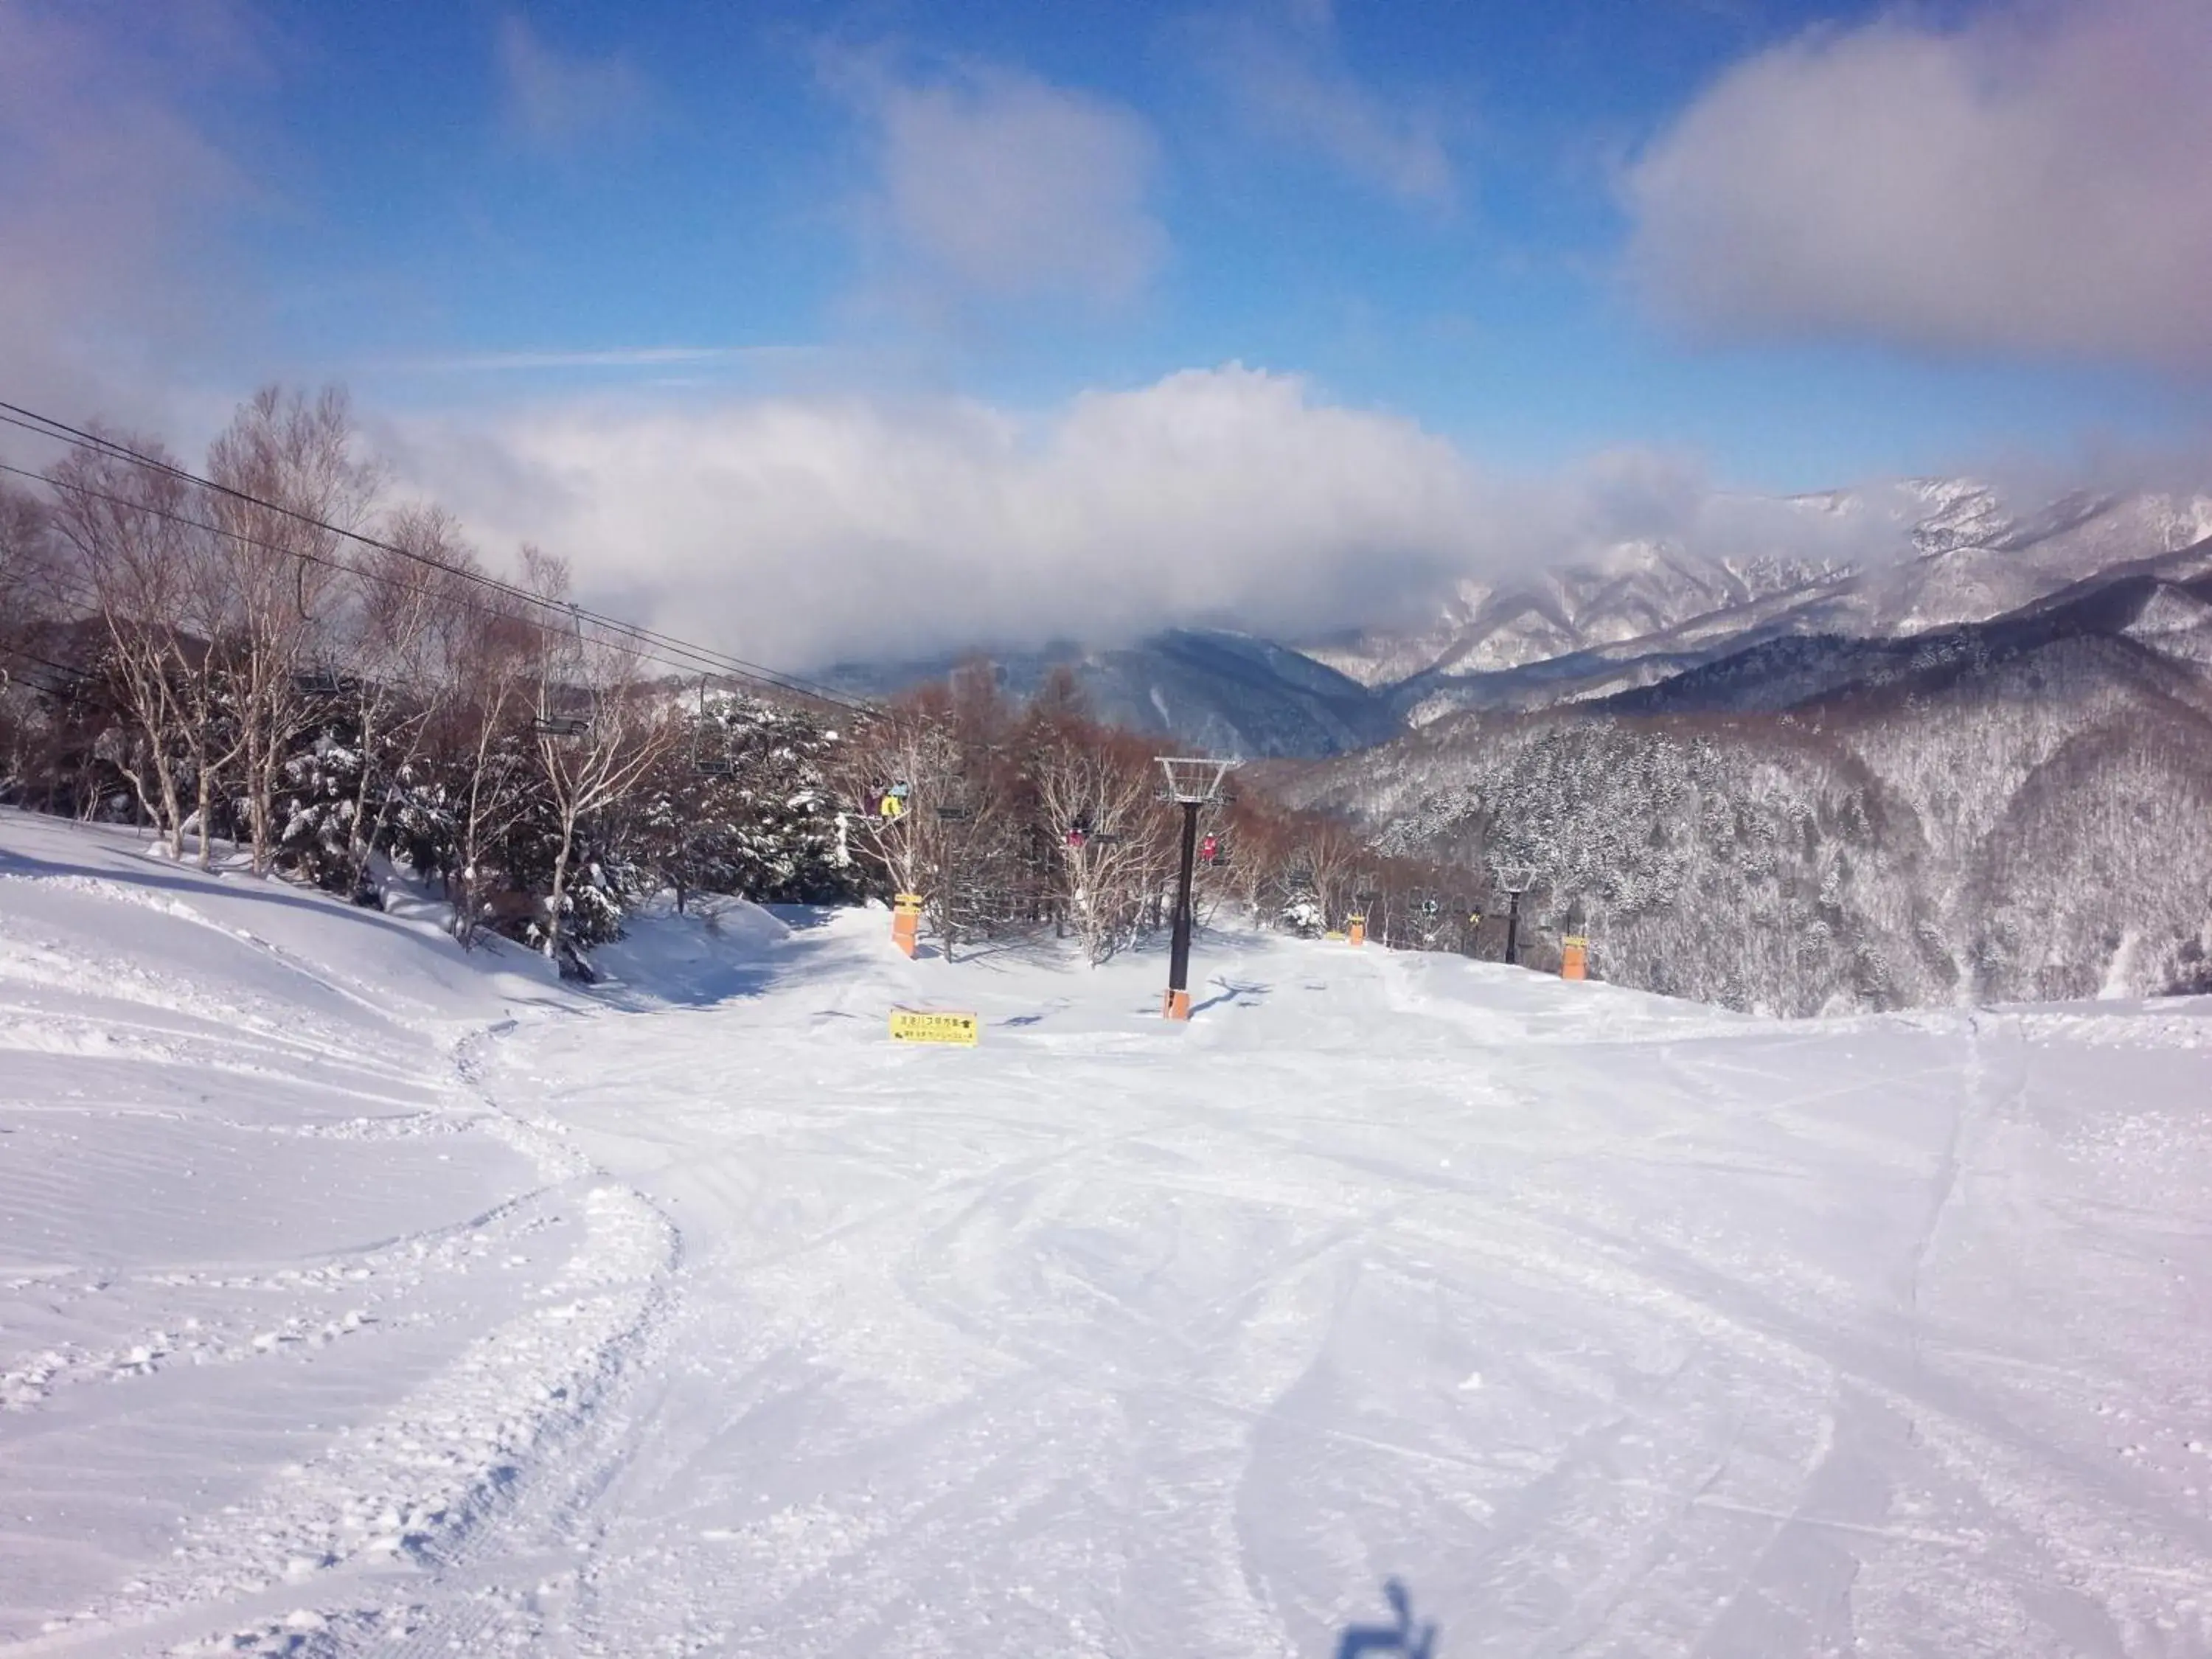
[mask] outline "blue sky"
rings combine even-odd
[[[2211,135],[2191,78],[2212,61],[2190,0],[1870,8],[1729,0],[1603,0],[1559,6],[1259,0],[1217,6],[969,3],[298,3],[184,0],[175,7],[0,0],[0,198],[27,256],[0,285],[0,379],[33,399],[184,427],[266,378],[344,380],[424,485],[453,492],[490,535],[559,532],[605,566],[621,564],[623,510],[592,485],[649,432],[714,474],[734,443],[814,442],[781,471],[975,467],[969,497],[1028,493],[1011,541],[1061,514],[1041,468],[1079,495],[1103,485],[1071,453],[1097,399],[1155,399],[1108,423],[1172,468],[1191,404],[1279,463],[1352,415],[1446,514],[1494,512],[1539,489],[1555,522],[1583,522],[1571,481],[1652,454],[1705,486],[1778,492],[2042,457],[2061,471],[2094,456],[2198,451],[2212,419],[2212,305],[2191,297],[2212,248]],[[819,537],[912,541],[940,500],[830,515],[752,480],[721,504],[767,527],[740,562],[793,556],[787,515]],[[1345,522],[1337,562],[1390,557],[1431,570],[1496,557],[1402,521],[1348,486],[1304,507]],[[568,516],[532,518],[483,482],[558,477]],[[1203,543],[1215,528],[1204,514],[1142,533]],[[955,459],[929,448],[952,428],[971,434]]]
[[[1863,9],[1650,1],[1567,8],[1443,4],[1197,12],[1170,8],[986,4],[773,8],[704,4],[299,8],[271,16],[268,93],[243,123],[280,198],[242,228],[279,308],[278,350],[295,374],[336,374],[392,402],[514,395],[521,369],[407,375],[392,364],[669,346],[794,349],[719,363],[652,364],[636,380],[714,374],[781,386],[793,376],[944,386],[1025,404],[1229,360],[1312,374],[1336,397],[1404,411],[1508,463],[1549,465],[1624,442],[1689,446],[1729,479],[1757,488],[1811,489],[1878,472],[1954,466],[1990,448],[2174,430],[2203,414],[2203,388],[2131,367],[1931,355],[1866,340],[1700,343],[1648,311],[1622,278],[1621,168],[1729,65],[1812,28],[1850,24]],[[1128,112],[1154,146],[1141,203],[1164,243],[1136,292],[1056,291],[911,314],[879,292],[884,257],[865,222],[879,157],[863,94],[841,83],[869,72],[923,86],[981,69],[1024,75]],[[1435,175],[1410,187],[1256,109],[1233,86],[1238,54],[1269,54],[1371,112],[1385,143],[1431,147]],[[549,111],[532,113],[520,54],[544,76]]]

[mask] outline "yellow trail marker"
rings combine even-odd
[[[979,1038],[979,1017],[973,1012],[938,1012],[895,1008],[889,1015],[889,1034],[895,1042],[975,1047]]]

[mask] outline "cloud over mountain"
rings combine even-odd
[[[520,409],[489,427],[415,421],[392,432],[404,477],[462,512],[495,555],[526,538],[572,555],[592,595],[670,629],[784,666],[804,667],[837,657],[1039,643],[1057,636],[1115,644],[1172,624],[1216,623],[1284,637],[1420,613],[1455,576],[1583,557],[1627,538],[1675,537],[1806,557],[1853,558],[1877,551],[1882,528],[1717,493],[1692,465],[1653,453],[1607,454],[1559,477],[1515,480],[1486,472],[1446,440],[1401,417],[1331,404],[1301,379],[1233,365],[1176,373],[1136,389],[1088,392],[1039,415],[953,399],[766,398],[674,408],[592,400]]]

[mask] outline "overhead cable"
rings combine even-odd
[[[641,657],[682,672],[718,675],[865,714],[873,705],[835,689],[567,601],[550,599],[506,580],[327,521],[201,475],[161,457],[145,454],[117,440],[1,399],[0,422],[44,438],[120,459],[327,534],[386,552],[560,617],[564,633],[580,622],[627,643]],[[138,502],[126,502],[134,507],[278,554],[338,568],[335,562],[303,550],[259,542],[236,531],[187,519]],[[0,469],[33,479],[41,476],[0,463]]]

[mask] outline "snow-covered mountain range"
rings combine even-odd
[[[1922,479],[1759,503],[1776,531],[1774,545],[1644,540],[1621,541],[1591,558],[1507,579],[1464,580],[1441,600],[1431,621],[1402,629],[1358,628],[1291,645],[1221,630],[1177,630],[1128,647],[1094,651],[1070,644],[993,657],[1010,692],[1026,694],[1057,665],[1072,669],[1104,719],[1249,757],[1321,756],[1363,747],[1462,709],[1530,710],[1616,697],[1698,672],[1775,641],[1803,636],[1894,640],[2000,617],[2110,569],[2173,554],[2212,537],[2212,495],[2076,491],[2025,509],[2009,506],[1992,486],[1968,479]],[[878,695],[945,673],[956,659],[890,665],[842,665],[830,677],[850,690]],[[1804,546],[1850,548],[1852,557],[1805,557]],[[1787,534],[1793,519],[1810,520],[1815,534]]]
[[[2073,494],[2021,515],[2007,512],[1992,489],[1965,480],[1929,480],[1877,490],[1798,498],[1790,505],[1806,513],[1876,521],[1851,538],[1871,552],[1857,563],[1808,564],[1765,554],[1746,560],[1704,556],[1697,549],[1641,543],[1620,545],[1601,564],[1548,572],[1533,581],[1460,595],[1468,619],[1439,653],[1421,665],[1378,680],[1359,674],[1365,661],[1406,667],[1406,644],[1368,656],[1316,645],[1313,653],[1382,690],[1407,724],[1420,725],[1457,708],[1534,708],[1603,697],[1667,680],[1778,637],[1813,635],[1892,640],[1998,617],[2119,564],[2174,553],[2212,536],[2212,496]]]

